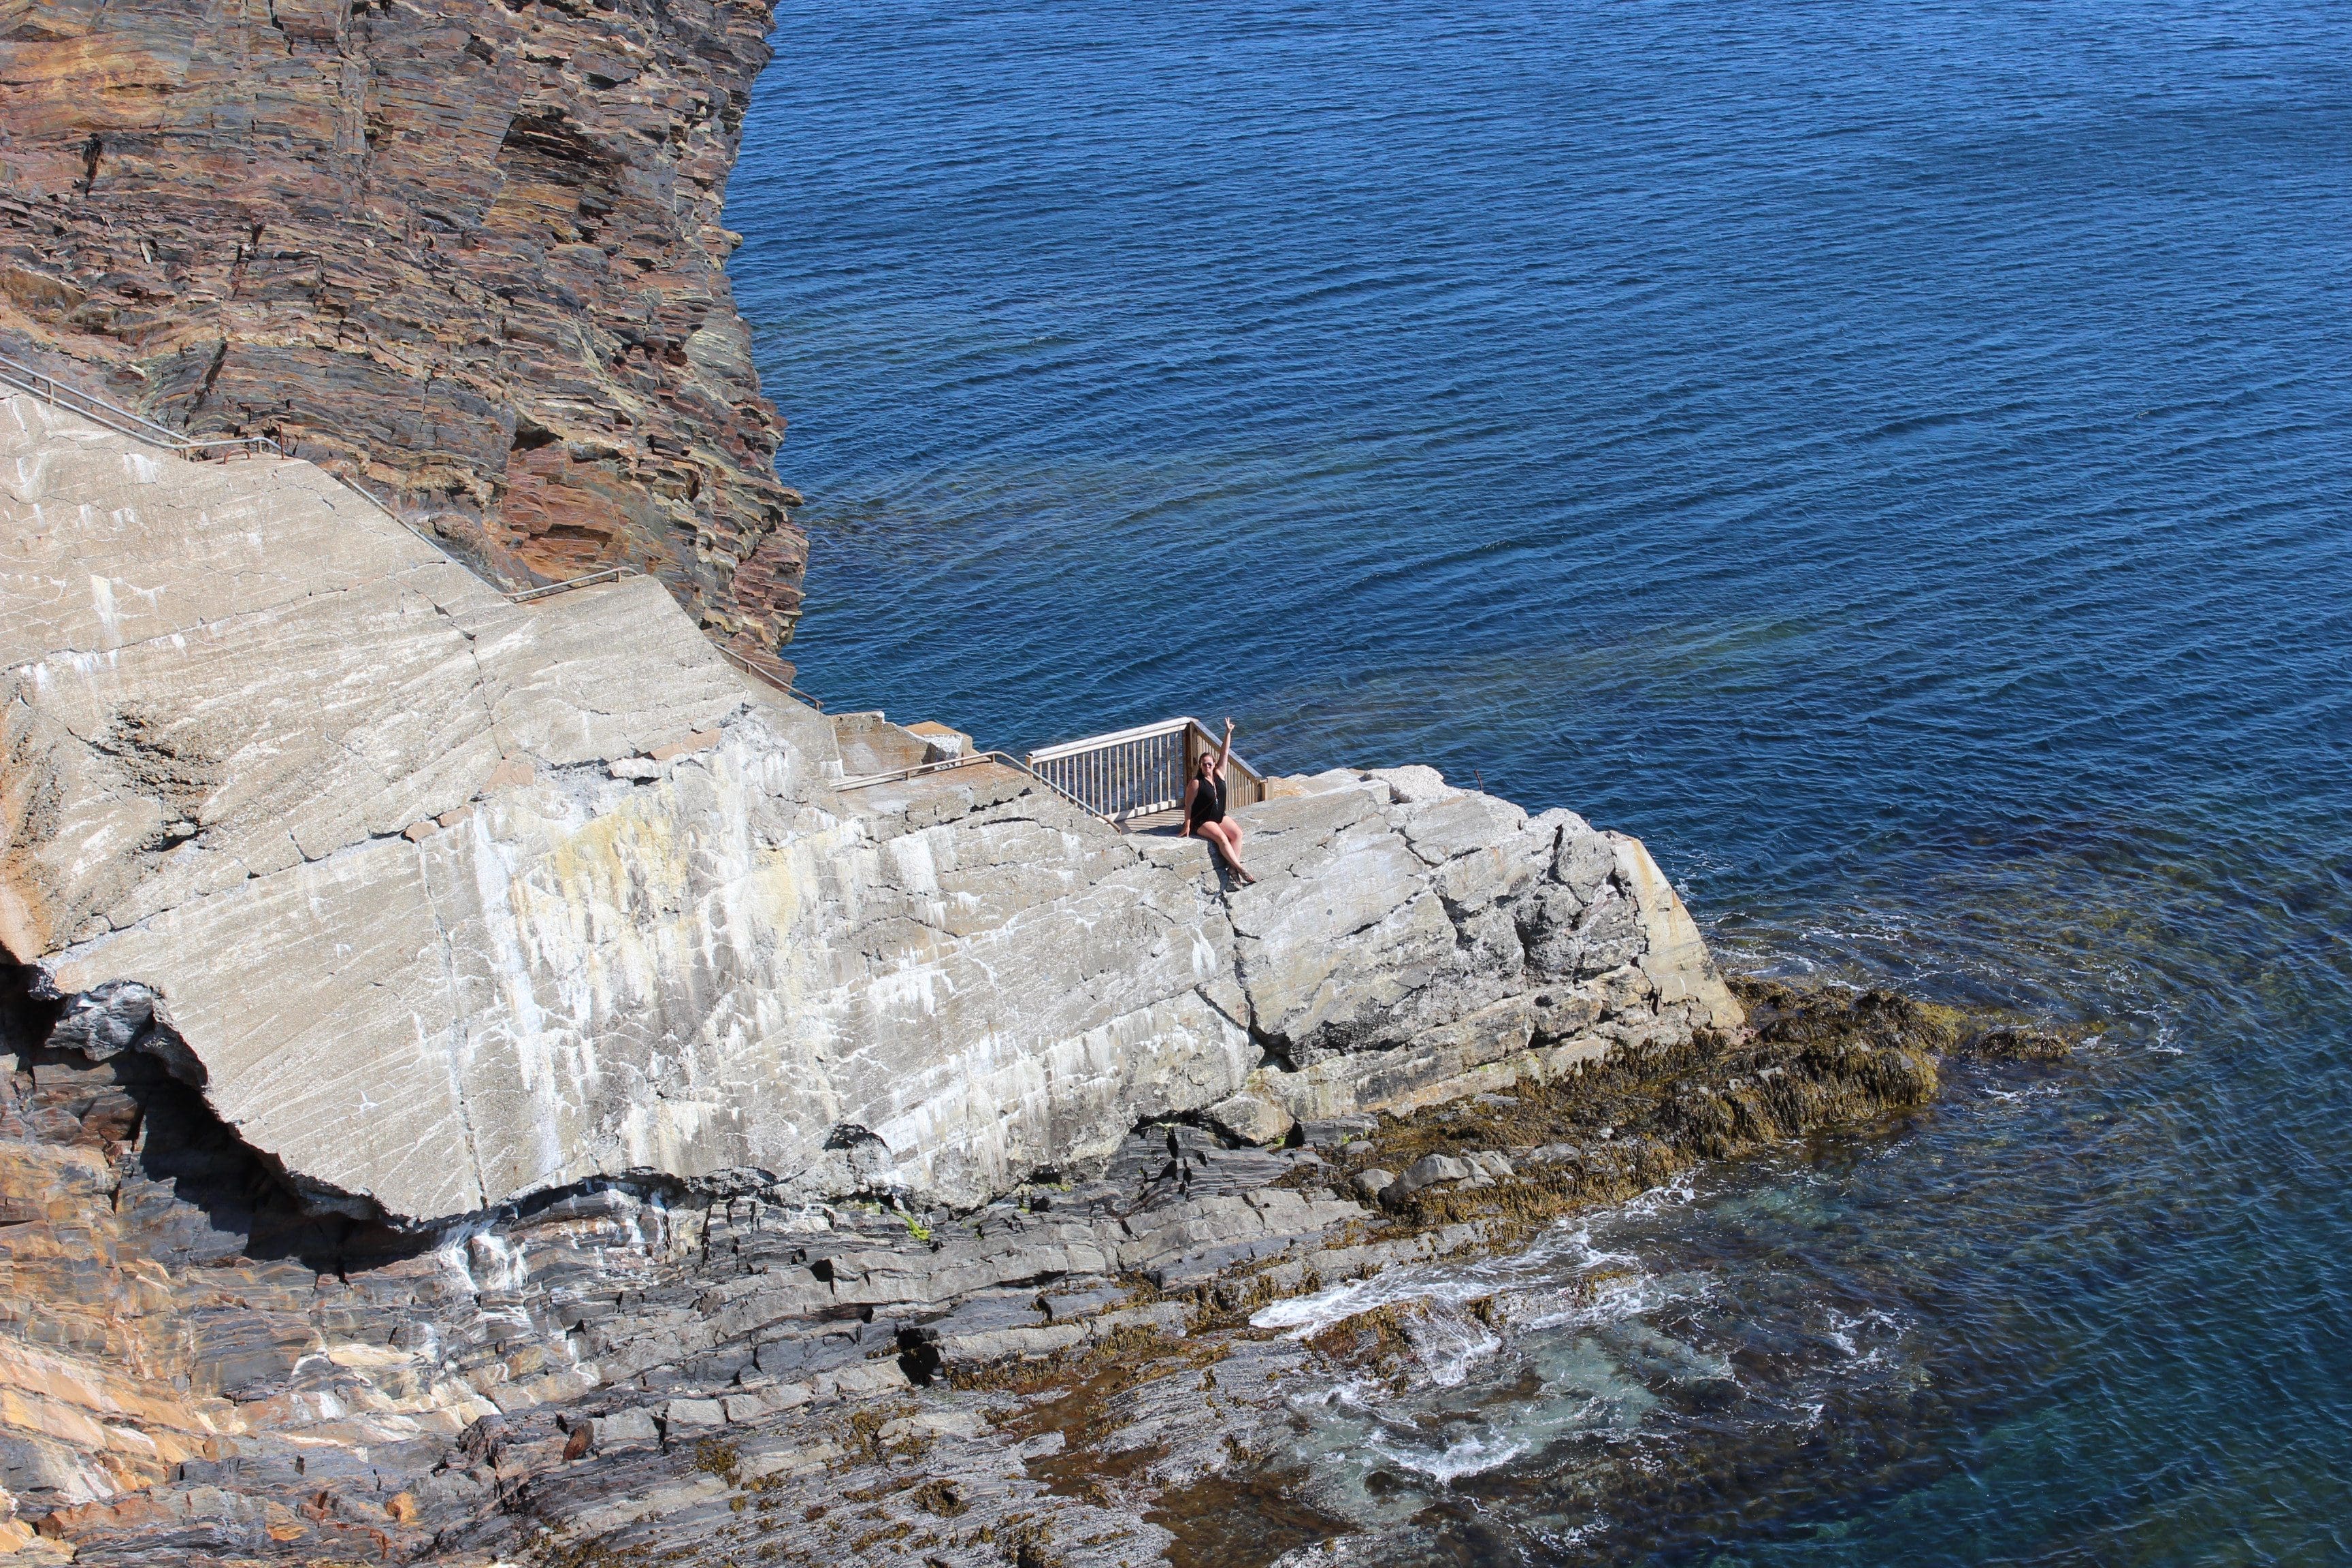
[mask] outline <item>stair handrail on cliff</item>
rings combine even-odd
[[[1222,743],[1198,720],[1186,716],[1041,748],[1027,754],[1027,769],[1104,819],[1120,825],[1181,809],[1187,783],[1201,755]],[[1234,809],[1265,799],[1265,775],[1240,756],[1231,756],[1227,778],[1227,805]]]
[[[288,456],[273,438],[256,436],[214,438],[193,438],[5,355],[0,355],[0,383],[128,437],[194,461],[216,457]],[[570,579],[509,591],[486,577],[445,543],[400,515],[395,507],[356,481],[320,465],[313,465],[332,482],[362,500],[510,603],[522,605],[562,592],[644,574],[635,566],[621,563]],[[744,670],[804,704],[822,710],[823,701],[721,645],[714,644],[719,653]]]
[[[288,456],[278,443],[267,437],[242,437],[211,439],[193,438],[5,355],[0,355],[0,383],[90,419],[107,428],[193,461],[212,456]],[[638,574],[636,568],[625,564],[599,570],[583,577],[509,592],[485,577],[442,542],[401,516],[392,504],[352,479],[314,464],[331,481],[365,501],[508,600],[519,604],[568,589]]]
[[[713,646],[721,656],[744,672],[753,676],[805,705],[822,712],[824,706],[823,700],[798,688],[790,681],[780,677],[724,645],[713,642]]]
[[[881,773],[845,778],[834,786],[837,792],[859,790],[888,784],[906,782],[978,763],[995,763],[1021,773],[1087,813],[1116,826],[1115,821],[1012,754],[993,751],[967,753]]]
[[[277,442],[266,437],[191,437],[7,356],[0,354],[0,382],[136,439],[162,447],[194,461],[211,457],[284,455]]]

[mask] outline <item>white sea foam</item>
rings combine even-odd
[[[1473,1365],[1501,1350],[1503,1339],[1474,1318],[1439,1310],[1406,1322],[1406,1334],[1430,1382],[1437,1387],[1457,1387],[1465,1381]]]
[[[1427,1477],[1442,1485],[1495,1469],[1528,1451],[1526,1444],[1493,1432],[1473,1433],[1447,1442],[1434,1453],[1425,1447],[1392,1443],[1376,1436],[1370,1446],[1397,1466]]]
[[[1406,1326],[1425,1371],[1444,1387],[1458,1383],[1462,1368],[1499,1350],[1501,1339],[1462,1310],[1471,1300],[1496,1298],[1510,1330],[1537,1331],[1579,1322],[1603,1323],[1641,1316],[1674,1300],[1705,1297],[1711,1287],[1704,1276],[1685,1273],[1662,1277],[1644,1270],[1641,1256],[1598,1242],[1594,1233],[1628,1221],[1646,1221],[1696,1202],[1699,1194],[1688,1172],[1612,1206],[1554,1224],[1520,1254],[1464,1265],[1439,1263],[1409,1266],[1272,1304],[1252,1316],[1252,1325],[1306,1339],[1351,1316],[1381,1307],[1421,1301],[1428,1315]],[[1604,1277],[1580,1289],[1574,1282],[1597,1273]]]

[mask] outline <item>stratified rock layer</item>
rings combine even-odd
[[[190,0],[0,5],[0,352],[31,359],[194,433],[259,434],[365,483],[512,580],[562,578],[624,561],[655,573],[707,630],[751,658],[772,658],[797,617],[805,547],[772,465],[782,424],[760,393],[722,265],[739,239],[719,223],[750,87],[768,59],[766,0],[573,5],[522,0],[364,4],[307,0],[224,6]]]
[[[0,942],[75,1001],[59,1028],[94,1053],[134,1047],[171,1054],[238,1132],[322,1201],[425,1221],[624,1170],[698,1178],[740,1168],[850,1188],[867,1178],[971,1203],[1036,1166],[1104,1152],[1137,1118],[1230,1094],[1253,1061],[1216,890],[1202,877],[1157,866],[1077,809],[1000,767],[843,798],[830,725],[729,667],[649,582],[635,579],[518,607],[299,461],[188,465],[84,426],[17,432],[0,566],[13,813],[0,856]]]

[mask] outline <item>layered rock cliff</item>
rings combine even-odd
[[[624,561],[655,574],[706,631],[752,658],[772,658],[797,617],[805,547],[772,466],[782,424],[759,388],[722,266],[737,240],[719,222],[750,88],[767,60],[768,0],[636,0],[592,5],[552,0],[299,0],[226,5],[202,0],[0,0],[0,353],[33,360],[188,432],[257,434],[362,482],[512,583],[561,578]]]
[[[519,605],[301,460],[191,464],[19,396],[0,401],[1,942],[12,1074],[0,1111],[0,1199],[14,1227],[1,1301],[0,1468],[16,1513],[107,1560],[471,1549],[515,1528],[518,1476],[641,1445],[662,1462],[694,1425],[759,1424],[961,1363],[1181,1326],[1181,1293],[1239,1268],[1377,1268],[1435,1244],[1331,1241],[1369,1216],[1350,1194],[1274,1186],[1288,1167],[1249,1146],[1323,1140],[1346,1119],[1547,1082],[1738,1031],[1741,1017],[1679,902],[1640,845],[1560,810],[1536,816],[1411,767],[1295,778],[1247,814],[1260,882],[1225,888],[1198,842],[1120,834],[1017,770],[985,762],[893,783],[845,776],[925,740],[873,714],[827,719],[731,668],[654,584],[624,580]],[[1197,1152],[1260,1162],[1197,1187],[1170,1121]]]
[[[1532,1223],[1654,1186],[1694,1163],[1916,1106],[1937,1083],[1929,1052],[1958,1042],[1925,1011],[1878,994],[1797,999],[1759,987],[1760,1028],[1629,1052],[1403,1120],[1344,1118],[1309,1123],[1295,1149],[1234,1147],[1194,1125],[1150,1125],[1124,1139],[1092,1179],[1055,1180],[960,1216],[609,1182],[425,1236],[303,1213],[154,1058],[19,1044],[0,1099],[0,1555],[195,1568],[247,1562],[601,1564],[903,1563],[908,1568],[1262,1564],[1312,1534],[1392,1524],[1419,1507],[1408,1483],[1378,1493],[1316,1485],[1294,1429],[1301,1398],[1370,1400],[1423,1337],[1456,1377],[1465,1337],[1559,1323],[1559,1289],[1489,1297],[1465,1318],[1421,1297],[1456,1289],[1483,1254],[1525,1243]],[[1268,1332],[1253,1320],[1276,1301],[1285,1323],[1345,1319],[1328,1333]],[[0,1024],[37,1042],[54,1012],[30,1005]],[[1590,1287],[1622,1288],[1622,1258],[1601,1252]],[[1367,1344],[1392,1363],[1367,1380]]]

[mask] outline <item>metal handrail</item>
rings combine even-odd
[[[156,445],[194,458],[196,454],[218,450],[227,455],[285,455],[278,443],[267,437],[193,437],[85,391],[33,366],[0,354],[0,381],[47,401],[65,406],[121,434]]]
[[[1031,762],[1053,761],[1118,744],[1181,731],[1191,726],[1198,726],[1198,721],[1187,715],[1040,748],[1028,753]]]
[[[861,775],[841,781],[834,786],[837,793],[902,782],[984,762],[997,763],[1023,773],[1087,814],[1116,827],[1117,823],[1067,790],[1036,772],[1024,762],[1003,752],[983,752],[939,760],[877,774]]]
[[[193,438],[5,355],[0,355],[0,382],[89,418],[122,435],[162,447],[190,460],[201,460],[204,454],[217,450],[231,454],[288,456],[277,441],[266,437]],[[349,477],[314,464],[330,480],[368,502],[504,598],[519,605],[570,589],[641,574],[635,567],[624,563],[560,582],[510,592],[489,580],[429,534],[401,516],[393,505]]]
[[[724,658],[747,673],[756,677],[797,700],[822,712],[824,709],[824,700],[799,689],[792,683],[761,668],[752,661],[724,645],[714,642],[712,646]]]
[[[572,588],[587,586],[600,582],[643,574],[635,567],[625,563],[599,570],[583,576],[518,591],[505,592],[503,596],[518,605]]]
[[[23,363],[0,354],[0,382],[89,418],[132,438],[161,447],[190,460],[201,460],[199,454],[220,448],[237,448],[248,456],[287,456],[277,442],[263,436],[200,439],[184,437],[154,421],[85,392]],[[519,605],[575,588],[644,575],[635,566],[623,563],[559,582],[510,592],[485,576],[441,542],[404,518],[389,502],[350,478],[316,464],[312,466],[332,482],[367,502],[502,598]],[[799,701],[823,711],[823,702],[725,647],[714,642],[710,645],[726,658]]]

